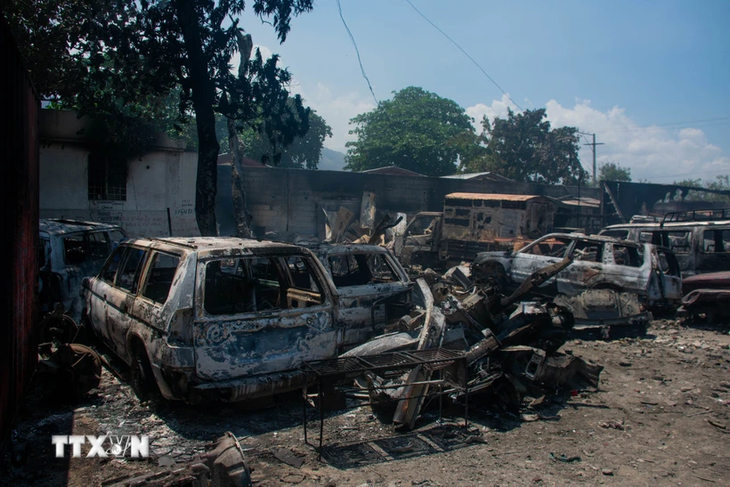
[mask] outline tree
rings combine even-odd
[[[470,145],[476,143],[472,120],[456,102],[426,91],[421,88],[411,86],[395,93],[392,100],[381,101],[374,110],[357,116],[349,122],[356,127],[349,133],[357,136],[357,140],[346,143],[348,147],[345,170],[360,171],[393,165],[424,174],[436,176],[456,173],[456,165],[461,155],[467,153]]]
[[[730,175],[717,175],[715,180],[703,183],[702,179],[688,179],[674,182],[673,185],[697,188],[697,190],[690,190],[684,199],[688,201],[699,201],[722,202],[727,203],[730,199],[729,195],[708,192],[702,190],[706,189],[714,191],[725,191],[730,192]]]
[[[317,169],[325,139],[332,136],[331,128],[322,117],[313,112],[309,112],[308,131],[303,135],[294,137],[292,142],[280,151],[272,144],[270,139],[266,134],[267,126],[277,114],[269,114],[264,120],[262,134],[250,129],[244,153],[249,157],[267,164],[272,164],[279,167]]]
[[[625,168],[614,162],[608,162],[602,164],[599,168],[598,181],[619,181],[628,182],[632,181],[631,172],[630,168]]]
[[[215,207],[217,160],[219,146],[215,129],[215,113],[219,112],[237,123],[253,123],[265,113],[273,110],[280,114],[278,129],[269,126],[268,133],[283,140],[297,132],[308,115],[297,96],[294,111],[287,105],[289,73],[278,67],[278,56],[263,61],[258,51],[237,77],[230,70],[231,58],[239,48],[241,34],[236,17],[242,13],[246,5],[245,0],[183,0],[126,2],[119,0],[89,0],[81,3],[71,0],[39,0],[33,3],[17,0],[7,10],[9,24],[16,26],[16,37],[26,53],[31,74],[43,95],[57,97],[62,103],[94,116],[104,112],[115,116],[123,107],[140,106],[139,112],[151,119],[158,113],[151,101],[162,97],[178,86],[182,87],[179,102],[179,118],[185,120],[193,113],[198,135],[198,162],[196,192],[196,218],[202,235],[216,235]],[[285,42],[292,17],[312,9],[313,0],[252,0],[253,10],[262,20],[270,18],[280,41]]]
[[[579,150],[577,129],[573,127],[564,127],[552,129],[549,122],[545,120],[546,112],[544,108],[516,113],[509,109],[507,119],[497,118],[491,123],[485,116],[482,122],[484,130],[481,136],[486,148],[481,157],[475,157],[465,161],[459,169],[463,172],[477,172],[490,171],[516,181],[550,184],[575,184],[586,176],[578,157]]]

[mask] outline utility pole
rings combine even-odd
[[[593,154],[593,185],[595,188],[596,184],[597,169],[596,164],[596,145],[606,145],[603,143],[596,143],[596,133],[591,134],[589,133],[577,132],[583,135],[592,135],[592,143],[587,143],[583,145],[587,146],[591,146]]]

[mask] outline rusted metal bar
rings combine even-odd
[[[538,270],[534,272],[526,279],[522,283],[510,296],[501,300],[501,306],[504,308],[516,302],[521,298],[553,277],[573,262],[573,256],[570,255],[562,260],[544,268]]]

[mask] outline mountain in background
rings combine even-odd
[[[344,171],[345,159],[344,161],[345,155],[344,153],[323,147],[320,159],[318,165],[318,170],[340,171]]]

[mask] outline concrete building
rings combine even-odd
[[[88,138],[93,122],[84,118],[78,119],[73,111],[42,110],[40,116],[40,218],[56,217],[96,221],[119,224],[132,236],[192,236],[199,235],[194,212],[197,152],[186,151],[184,142],[160,134],[148,153],[141,157],[123,161],[114,161],[114,155],[94,148]]]

